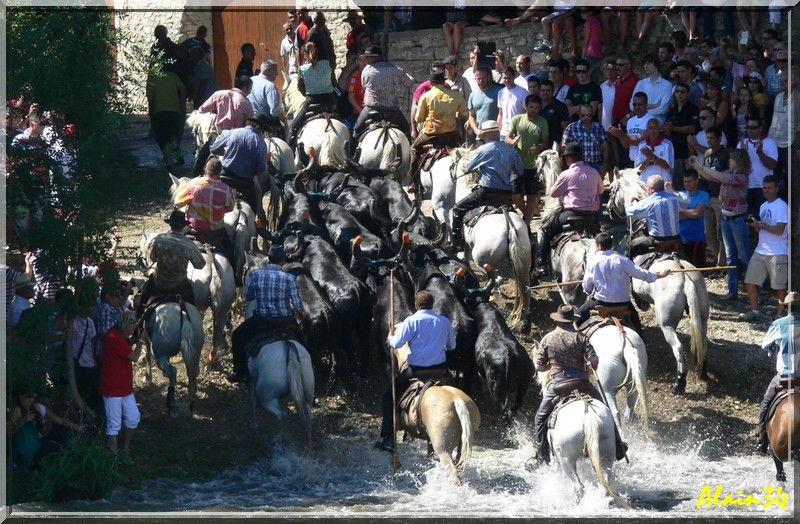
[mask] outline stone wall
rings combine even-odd
[[[149,10],[147,2],[136,2],[135,8],[132,2],[115,3],[115,24],[125,45],[120,46],[117,51],[118,69],[125,96],[136,105],[137,111],[146,112],[147,103],[145,93],[147,57],[154,40],[153,36],[154,28],[159,24],[167,27],[169,37],[175,42],[179,42],[195,35],[197,28],[201,25],[206,25],[209,29],[208,41],[213,43],[213,29],[211,21],[211,11],[187,10],[175,9],[186,3],[185,0],[169,3],[170,8],[164,8],[164,4],[148,4],[153,7]]]

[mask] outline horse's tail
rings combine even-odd
[[[180,348],[188,374],[195,377],[199,374],[200,354],[202,347],[202,343],[197,344],[194,337],[194,327],[191,316],[185,306],[182,306],[180,310],[181,317],[186,316],[181,322],[180,327]]]
[[[527,310],[528,300],[528,295],[527,286],[529,285],[530,273],[530,252],[525,253],[516,228],[507,209],[504,213],[506,218],[507,230],[509,260],[513,269],[515,284],[515,297],[513,306],[509,318],[509,325],[512,329],[518,326]]]
[[[633,386],[638,394],[637,401],[634,409],[639,416],[642,425],[645,429],[649,429],[649,399],[647,387],[646,370],[639,354],[639,348],[633,344],[623,330],[620,334],[622,339],[623,357],[627,364],[629,374],[633,382]]]
[[[462,474],[466,468],[468,462],[472,451],[471,447],[475,428],[473,428],[469,407],[464,399],[458,398],[454,402],[454,407],[462,429],[461,436],[461,450],[456,463],[456,467]]]
[[[331,122],[323,132],[321,148],[319,155],[319,161],[321,166],[342,166],[346,165],[346,140],[340,142],[339,135]]]
[[[398,145],[395,141],[391,133],[391,130],[387,130],[387,138],[385,147],[383,147],[382,152],[380,166],[381,169],[385,169],[397,158],[398,154]]]
[[[706,329],[707,315],[702,310],[702,303],[700,298],[695,280],[690,274],[684,274],[684,292],[686,296],[689,310],[690,325],[690,352],[692,359],[696,364],[696,369],[698,376],[702,376],[705,362],[707,347],[707,336]]]
[[[305,389],[303,383],[302,365],[297,347],[291,342],[285,342],[289,345],[287,367],[291,393],[295,403],[297,412],[303,429],[307,436],[311,435],[312,425],[311,418],[311,414],[305,394]]]
[[[585,411],[584,420],[584,445],[593,468],[600,483],[609,495],[622,507],[628,510],[632,509],[630,505],[615,492],[611,487],[605,474],[600,455],[600,447],[601,427],[602,421],[598,414],[594,411],[594,407],[590,403]]]

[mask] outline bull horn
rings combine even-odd
[[[350,173],[346,173],[343,178],[339,186],[331,192],[331,194],[335,200],[338,197],[346,187],[349,181],[350,177]]]
[[[294,187],[295,191],[299,194],[307,195],[307,191],[303,183],[303,179],[306,174],[302,171],[296,175],[294,181]]]
[[[297,243],[297,248],[291,252],[286,254],[286,258],[291,261],[302,260],[305,252],[306,245],[303,239],[303,234],[301,230],[296,233]]]
[[[353,260],[359,260],[364,257],[363,253],[360,247],[363,241],[363,236],[359,235],[354,238],[352,242],[351,253]]]
[[[447,229],[445,225],[438,220],[434,212],[434,221],[437,226],[439,230],[438,235],[432,240],[431,244],[438,248],[442,248],[447,240]]]
[[[412,209],[410,213],[406,217],[401,220],[399,224],[402,228],[401,231],[412,224],[415,223],[418,218],[419,214],[419,207],[416,203],[412,204]]]

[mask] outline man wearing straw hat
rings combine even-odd
[[[11,326],[16,326],[19,322],[21,316],[24,312],[32,307],[30,300],[34,298],[34,282],[24,273],[18,273],[13,279],[11,289],[14,294],[13,300],[11,304],[9,321]]]
[[[795,309],[800,302],[800,294],[791,290],[783,300],[779,300],[779,304],[787,307],[788,314],[775,320],[771,325],[762,342],[762,348],[766,350],[771,358],[777,345],[778,354],[776,366],[777,373],[770,382],[760,406],[759,419],[759,432],[757,450],[762,453],[767,453],[768,441],[766,431],[767,419],[770,406],[778,393],[778,387],[782,378],[800,376],[798,372],[800,365],[800,352],[796,351],[795,347],[800,344],[800,325],[798,325]]]
[[[599,360],[588,338],[573,325],[579,318],[573,305],[563,304],[550,316],[557,324],[556,328],[542,338],[534,361],[537,372],[550,371],[551,379],[535,417],[535,432],[537,447],[537,455],[526,463],[526,468],[531,469],[549,462],[550,452],[546,436],[547,430],[547,421],[554,408],[559,397],[554,387],[567,380],[578,379],[585,382],[587,392],[592,398],[605,403],[597,389],[589,382],[586,370],[586,362],[596,371]],[[627,447],[621,440],[615,427],[617,450],[616,460],[624,458]]]

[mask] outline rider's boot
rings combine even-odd
[[[451,241],[449,247],[451,251],[456,252],[460,251],[463,243],[462,232],[461,233],[462,226],[462,222],[460,217],[454,217],[452,222]]]
[[[530,472],[535,470],[542,466],[549,464],[550,460],[550,454],[549,445],[546,438],[546,433],[545,436],[541,441],[537,440],[537,450],[536,455],[527,460],[525,464],[525,469]]]
[[[619,461],[627,458],[626,453],[628,449],[628,445],[622,439],[618,429],[616,423],[614,423],[614,427],[616,454],[616,460]]]
[[[766,428],[759,428],[759,433],[758,440],[756,448],[757,452],[764,454],[766,454],[768,451],[769,440],[766,432]]]

